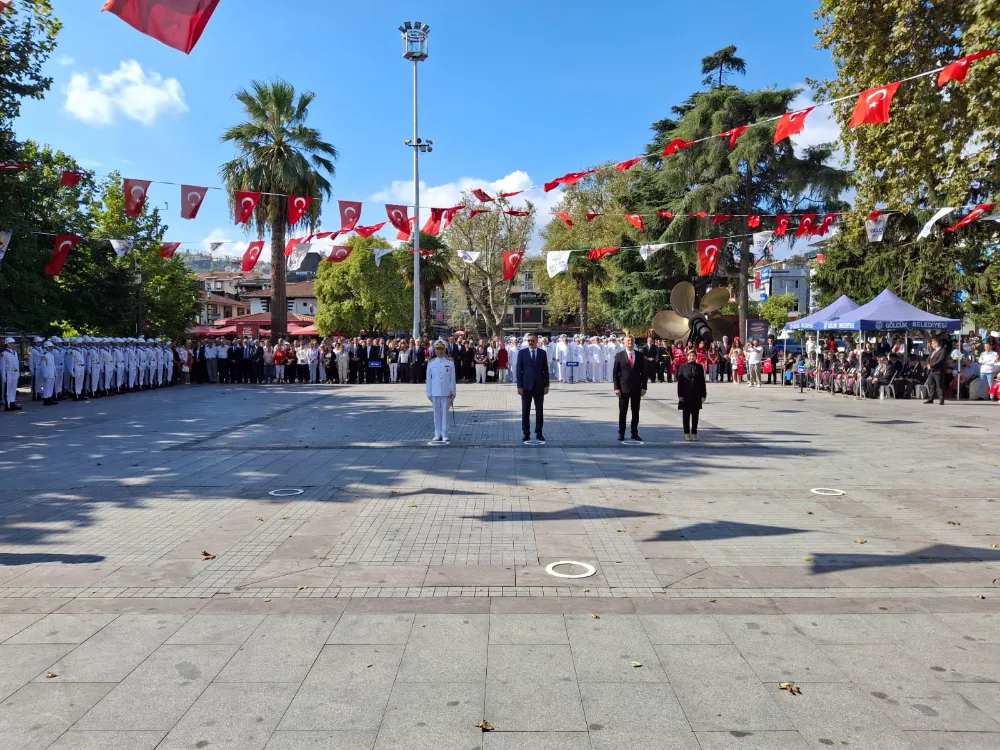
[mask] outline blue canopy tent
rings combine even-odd
[[[905,331],[914,329],[925,330],[958,330],[961,326],[961,321],[931,314],[905,302],[887,289],[868,303],[821,323],[820,330],[831,331]]]
[[[822,330],[820,326],[824,322],[850,312],[858,308],[858,304],[846,295],[842,295],[831,304],[799,320],[789,322],[785,324],[784,330],[800,331],[805,330],[809,331]]]

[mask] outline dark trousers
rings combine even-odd
[[[230,382],[230,371],[228,358],[217,358],[217,365],[218,379],[220,383],[226,383]]]
[[[927,400],[932,401],[937,397],[943,405],[945,392],[944,390],[942,373],[938,372],[930,372],[925,384],[928,390]]]
[[[398,368],[398,374],[397,381],[403,383],[410,382],[410,365],[407,361],[407,363],[399,363]]]
[[[771,372],[767,373],[766,372],[767,378],[766,384],[776,384],[779,382],[778,377],[779,379],[777,364],[776,360],[771,360]]]
[[[627,415],[631,406],[631,433],[634,437],[638,432],[640,403],[641,397],[641,392],[637,390],[629,393],[622,392],[619,398],[619,435],[624,435]]]
[[[682,416],[683,430],[685,435],[690,434],[697,434],[700,410],[694,410],[682,409]]]
[[[524,436],[530,436],[530,414],[532,402],[534,403],[536,417],[535,428],[536,437],[540,437],[543,433],[543,406],[544,394],[542,390],[535,389],[531,391],[525,390],[521,397],[522,403],[522,432]]]

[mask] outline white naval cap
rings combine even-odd
[[[50,340],[46,340],[43,345],[46,347],[53,347],[54,345],[52,341]]]
[[[62,343],[62,339],[58,336],[54,336],[50,339],[53,344]]]
[[[4,341],[5,344],[13,344],[15,343],[15,339],[11,337],[6,337]]]
[[[36,336],[33,340],[33,343],[42,343],[43,341],[44,340],[40,337]]]

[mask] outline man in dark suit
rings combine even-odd
[[[227,353],[229,361],[229,378],[231,383],[239,383],[243,382],[244,343],[239,337],[233,339]]]
[[[640,352],[636,350],[634,337],[629,334],[624,337],[625,350],[616,353],[613,369],[613,380],[614,392],[619,398],[619,422],[618,439],[623,442],[627,412],[631,409],[631,438],[636,441],[641,441],[638,431],[640,403],[641,397],[645,395],[647,387],[646,363]]]
[[[532,402],[534,403],[536,416],[535,432],[537,440],[543,441],[543,400],[549,389],[549,368],[546,350],[537,348],[537,335],[531,332],[527,337],[528,349],[520,352],[516,363],[516,381],[518,392],[522,399],[522,423],[523,441],[530,440],[530,413]]]
[[[250,360],[251,364],[250,377],[250,381],[255,384],[263,382],[264,350],[260,343],[251,341],[253,348]]]
[[[256,382],[253,377],[252,370],[253,361],[256,354],[256,347],[252,339],[248,338],[243,341],[243,355],[241,363],[241,382],[246,383]]]
[[[655,381],[657,373],[657,366],[659,358],[659,347],[652,336],[649,336],[643,351],[643,355],[646,361],[646,367],[647,381]]]
[[[926,382],[928,398],[923,403],[928,404],[933,404],[936,395],[939,399],[939,403],[943,406],[945,393],[944,384],[944,379],[950,360],[948,352],[940,340],[934,339],[931,343],[932,350],[928,360],[928,377]]]

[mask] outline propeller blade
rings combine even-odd
[[[723,337],[728,337],[731,342],[734,334],[735,328],[734,324],[725,318],[716,318],[708,320],[708,324],[713,333],[715,341],[721,341]]]
[[[690,332],[689,323],[687,319],[679,315],[673,310],[664,310],[657,313],[654,317],[652,323],[652,328],[657,337],[672,341],[680,340],[687,338]]]
[[[706,293],[701,299],[699,307],[701,311],[707,314],[718,310],[729,302],[730,292],[728,288],[724,287],[717,287]]]
[[[695,289],[691,283],[685,281],[677,284],[672,290],[670,296],[671,308],[679,315],[685,318],[689,318],[694,310]]]

